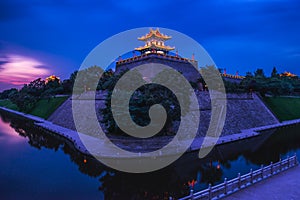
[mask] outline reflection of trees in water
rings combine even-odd
[[[99,161],[92,157],[84,155],[75,149],[71,142],[61,137],[44,130],[41,130],[34,126],[32,122],[18,117],[0,113],[3,120],[4,121],[11,124],[10,125],[21,136],[28,138],[28,143],[33,147],[40,149],[44,148],[51,149],[55,151],[61,149],[65,154],[69,155],[72,162],[77,164],[79,171],[92,177],[98,177],[100,182],[99,190],[104,192],[105,199],[161,199],[170,195],[175,196],[182,196],[187,194],[187,186],[185,186],[180,178],[172,168],[163,169],[157,172],[142,174],[130,174],[116,171],[102,165]],[[166,194],[165,191],[172,191]]]
[[[212,184],[213,185],[221,180],[223,173],[222,169],[212,165],[212,164],[205,163],[201,166],[200,171],[202,175],[201,182],[208,184]]]
[[[70,156],[71,161],[77,164],[79,171],[92,177],[98,177],[100,182],[99,190],[103,192],[105,196],[105,199],[162,199],[169,196],[180,197],[188,194],[188,187],[187,182],[195,178],[199,169],[202,173],[210,176],[203,176],[204,182],[206,177],[209,177],[209,180],[216,180],[216,178],[212,178],[214,171],[206,167],[198,168],[198,165],[193,166],[190,171],[177,171],[176,163],[173,165],[156,172],[141,174],[134,174],[119,172],[106,167],[97,160],[92,157],[84,155],[75,149],[72,143],[65,139],[52,133],[40,130],[33,126],[32,122],[14,117],[15,118],[6,118],[6,122],[10,122],[10,125],[21,135],[28,138],[28,143],[32,146],[38,149],[46,148],[56,151],[60,149],[66,154]]]
[[[100,188],[105,194],[106,199],[163,199],[169,197],[167,196],[179,197],[187,194],[187,186],[182,184],[182,181],[179,176],[171,168],[166,168],[156,172],[142,174],[138,174],[120,173],[110,174],[108,173],[99,179],[103,183]],[[168,193],[165,191],[169,191]]]
[[[249,152],[244,156],[248,159],[253,163],[256,164],[261,165],[261,164],[265,165],[269,165],[271,161],[272,162],[276,162],[279,161],[280,156],[289,152],[294,151],[300,148],[300,136],[299,132],[300,128],[300,125],[296,125],[291,127],[278,129],[273,135],[266,140],[264,144],[259,147],[255,152]]]
[[[215,184],[221,181],[224,174],[223,169],[231,169],[231,162],[237,160],[242,154],[246,160],[258,165],[263,164],[268,164],[272,161],[278,160],[280,154],[283,154],[300,147],[300,136],[296,131],[300,129],[284,129],[279,130],[264,142],[261,146],[255,144],[262,139],[258,137],[243,142],[239,142],[215,147],[211,153],[203,159],[198,159],[198,152],[190,153],[164,169],[155,172],[143,174],[132,174],[116,171],[102,165],[99,161],[92,157],[84,155],[75,149],[72,143],[64,138],[51,133],[37,129],[31,122],[10,114],[0,112],[1,119],[9,124],[22,136],[28,138],[28,143],[32,146],[39,149],[46,148],[56,151],[60,149],[69,156],[71,161],[77,165],[80,172],[99,179],[99,190],[103,192],[106,199],[162,199],[168,196],[181,197],[188,194],[188,181],[195,180],[200,173],[201,185],[207,185],[208,183]]]
[[[8,118],[6,114],[1,114],[3,113],[0,109],[0,115],[1,119],[3,122],[8,123],[10,122],[10,118]]]
[[[97,177],[99,180],[99,190],[103,192],[106,199],[162,199],[169,196],[178,197],[184,196],[188,194],[188,187],[187,182],[196,178],[198,173],[201,172],[201,183],[211,183],[213,184],[221,180],[223,174],[222,169],[216,169],[216,166],[212,166],[208,160],[199,161],[196,156],[191,156],[191,160],[175,163],[168,167],[159,171],[145,174],[133,174],[118,172],[106,167],[92,157],[86,156],[75,149],[72,143],[65,139],[52,133],[40,130],[33,126],[32,122],[12,116],[11,118],[1,115],[4,121],[9,122],[12,127],[21,135],[29,139],[28,143],[32,146],[38,149],[47,148],[56,151],[60,149],[66,154],[70,156],[71,161],[77,164],[79,171],[92,177]],[[210,157],[214,161],[218,159],[216,152]],[[169,194],[165,192],[169,190]],[[177,170],[181,168],[184,170]]]
[[[78,169],[83,173],[88,175],[92,177],[96,177],[99,176],[105,167],[95,159],[89,156],[84,155],[75,149],[71,142],[63,138],[45,130],[41,130],[34,126],[32,122],[29,121],[25,122],[17,119],[10,120],[10,126],[16,130],[20,135],[29,138],[28,143],[33,147],[40,149],[44,148],[51,149],[55,151],[60,149],[66,154],[70,156],[70,160],[78,165]]]
[[[229,160],[221,160],[220,163],[224,168],[229,169],[231,168],[231,164]]]

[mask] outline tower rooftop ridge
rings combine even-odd
[[[155,29],[155,30],[151,28],[150,29],[149,33],[147,33],[147,34],[143,36],[138,38],[138,40],[144,41],[149,39],[153,37],[155,37],[163,40],[167,40],[172,38],[173,37],[160,33],[159,28]]]

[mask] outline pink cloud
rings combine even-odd
[[[11,84],[16,85],[22,85],[31,81],[37,78],[43,78],[51,74],[49,70],[45,68],[45,64],[33,58],[23,56],[14,54],[9,54],[4,57],[0,58],[0,82],[2,82]]]

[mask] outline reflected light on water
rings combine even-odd
[[[27,140],[26,138],[21,136],[11,127],[9,123],[6,123],[1,120],[0,121],[0,128],[1,126],[0,135],[0,142],[2,142],[15,143],[24,142],[22,141]]]

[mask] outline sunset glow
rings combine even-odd
[[[25,138],[20,136],[9,124],[10,123],[6,123],[0,120],[0,125],[2,133],[4,133],[3,137],[0,138],[1,139],[6,141],[7,142],[12,143],[16,143],[21,142],[25,140]]]
[[[5,55],[5,57],[2,57],[0,61],[0,82],[9,83],[9,84],[18,85],[22,85],[31,81],[37,78],[43,77],[47,76],[50,72],[47,68],[46,70],[45,64],[35,59],[23,56],[17,55]]]

